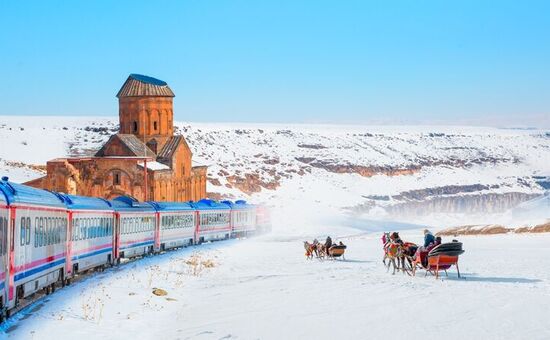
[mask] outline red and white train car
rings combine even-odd
[[[9,205],[9,216],[6,236],[7,240],[6,250],[7,260],[7,267],[5,271],[5,302],[4,307],[10,309],[16,306],[20,300],[43,288],[48,292],[55,288],[55,283],[64,279],[65,275],[66,246],[67,234],[67,209],[64,203],[53,193],[9,182],[4,177],[0,183],[0,190],[4,195]],[[2,225],[6,228],[4,221]]]
[[[155,250],[162,251],[175,248],[182,247],[194,244],[197,222],[197,216],[196,211],[190,203],[180,202],[148,202],[157,210],[158,230],[155,241]]]
[[[222,203],[227,205],[230,207],[231,211],[230,221],[232,233],[232,237],[241,237],[253,235],[256,233],[256,213],[257,209],[255,205],[248,204],[245,200],[238,200],[234,202],[230,201],[222,201]]]
[[[110,201],[110,202],[115,211],[116,220],[115,245],[114,254],[116,259],[127,258],[149,254],[154,252],[155,247],[155,238],[158,233],[157,215],[155,209],[151,204],[140,202],[130,197],[122,196]]]
[[[114,219],[115,215],[111,203],[103,199],[80,196],[61,194],[58,195],[68,208],[68,214],[69,228],[67,237],[66,262],[65,271],[67,280],[80,272],[93,268],[104,267],[114,263],[113,249],[114,235]]]
[[[220,203],[216,201],[205,199],[192,203],[193,206],[197,211],[198,220],[196,232],[197,243],[201,243],[206,241],[210,241],[228,239],[231,237],[231,231],[230,216],[231,208],[226,204]]]

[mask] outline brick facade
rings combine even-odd
[[[88,157],[55,159],[47,162],[47,176],[25,183],[32,186],[60,192],[111,199],[121,195],[129,195],[141,201],[147,200],[162,201],[196,201],[206,197],[206,166],[192,166],[192,153],[183,136],[175,136],[173,124],[173,93],[166,83],[156,79],[139,75],[131,75],[118,93],[120,129],[94,156]],[[147,161],[147,174],[144,166]]]

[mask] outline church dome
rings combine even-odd
[[[145,96],[156,97],[176,97],[166,82],[149,76],[137,74],[130,74],[130,75],[119,91],[117,95],[118,98],[127,97],[141,97]]]

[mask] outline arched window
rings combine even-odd
[[[133,131],[134,133],[138,131],[138,125],[137,121],[134,121],[133,124]]]
[[[157,123],[155,120],[153,124],[154,130],[155,131],[157,131]]]

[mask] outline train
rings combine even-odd
[[[34,188],[12,182],[6,177],[1,177],[0,185],[0,321],[9,316],[19,306],[20,301],[42,290],[47,294],[54,291],[56,286],[66,286],[79,274],[92,269],[102,270],[107,267],[119,265],[123,260],[135,258],[210,241],[216,241],[264,233],[270,231],[269,212],[265,206],[250,204],[243,200],[231,201],[220,201],[205,199],[195,202],[141,202],[129,196],[121,196],[111,200],[60,193]]]

